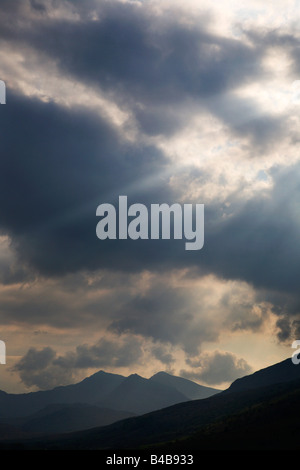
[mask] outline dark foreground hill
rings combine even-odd
[[[300,382],[298,379],[290,388],[285,386],[277,393],[259,402],[253,404],[225,418],[217,420],[201,429],[192,435],[173,442],[168,442],[159,447],[162,452],[166,449],[172,451],[181,452],[195,450],[199,451],[210,450],[268,450],[272,451],[281,450],[300,450],[300,427],[299,423],[300,409]]]
[[[300,378],[300,367],[295,366],[290,358],[281,362],[268,367],[258,371],[250,375],[241,378],[234,381],[231,385],[228,390],[229,392],[236,391],[240,391],[252,389],[259,387],[270,385],[278,383],[288,382]]]
[[[248,390],[234,391],[234,387],[205,399],[184,402],[158,411],[120,421],[111,425],[86,431],[41,439],[1,443],[0,449],[19,447],[37,449],[144,449],[176,450],[223,449],[278,449],[283,448],[298,449],[300,440],[300,426],[298,422],[300,407],[300,368],[294,365],[293,380],[286,380],[286,370],[291,365],[284,360],[281,366],[275,365],[273,370],[278,371],[277,378],[273,375],[272,384],[261,386],[257,383],[257,387],[250,386]],[[268,367],[265,374],[271,374]],[[263,369],[260,375],[263,379]]]

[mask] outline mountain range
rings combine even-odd
[[[171,405],[192,400],[205,398],[219,392],[219,390],[199,385],[189,380],[161,372],[148,379],[135,374],[126,377],[119,375],[100,371],[78,383],[54,388],[50,390],[19,394],[10,394],[0,390],[0,439],[16,436],[69,432],[107,425],[128,417],[139,415],[167,407]]]
[[[228,389],[214,394],[206,398],[186,400],[177,404],[141,415],[119,420],[112,424],[85,430],[57,435],[32,436],[31,439],[25,439],[20,436],[13,437],[11,431],[6,440],[0,440],[0,449],[22,448],[27,449],[99,449],[136,449],[160,452],[178,452],[231,449],[236,450],[279,450],[284,449],[299,450],[300,427],[299,423],[300,401],[300,368],[293,364],[290,358],[286,360],[239,379],[232,383]],[[176,383],[178,387],[189,387],[189,392],[193,394],[194,386],[178,378],[159,373],[146,382],[165,381]],[[127,384],[137,379],[134,375],[124,380]],[[139,383],[143,383],[138,377]]]

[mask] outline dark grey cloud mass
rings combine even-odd
[[[110,324],[110,329],[116,333],[128,333],[141,335],[147,338],[167,344],[178,345],[189,355],[195,355],[199,352],[199,348],[205,340],[212,341],[217,339],[218,335],[218,328],[216,328],[214,322],[207,321],[202,314],[201,305],[194,304],[191,298],[191,292],[184,288],[176,288],[168,286],[167,283],[161,284],[155,283],[144,295],[137,295],[121,305],[121,308],[112,315],[112,320]]]
[[[203,381],[210,385],[214,385],[229,381],[231,382],[240,377],[250,374],[252,370],[248,363],[243,359],[237,358],[234,354],[227,352],[221,352],[218,351],[204,355],[198,362],[190,361],[190,365],[194,366],[193,370],[182,370],[181,375],[185,378]]]
[[[48,347],[38,350],[35,348],[30,348],[24,356],[12,367],[12,371],[18,372],[23,383],[29,387],[36,386],[41,389],[49,389],[59,385],[64,385],[74,381],[78,370],[83,370],[92,368],[126,367],[137,362],[141,357],[143,353],[141,346],[141,342],[137,339],[133,338],[122,340],[114,341],[103,338],[93,345],[81,345],[77,346],[76,350],[68,352],[63,355],[58,355],[52,348]]]
[[[151,202],[171,201],[171,194],[160,174],[165,170],[166,161],[162,154],[153,147],[125,143],[109,125],[95,115],[79,110],[68,111],[52,104],[10,95],[10,105],[0,117],[1,125],[0,161],[1,181],[0,223],[2,232],[10,235],[21,258],[43,272],[55,273],[71,271],[83,268],[114,267],[114,258],[124,266],[138,263],[133,254],[138,243],[126,242],[122,244],[115,242],[102,244],[96,237],[96,209],[99,203],[107,202],[118,204],[118,194],[126,194],[132,202]],[[137,189],[150,177],[153,181],[151,188]],[[139,266],[145,256],[140,248]]]
[[[277,167],[272,170],[274,186],[270,192],[264,196],[255,196],[250,200],[236,208],[235,213],[223,223],[219,225],[219,229],[209,235],[209,239],[203,258],[204,263],[214,263],[214,270],[229,277],[233,276],[245,280],[258,287],[289,293],[296,293],[298,288],[297,274],[300,258],[300,253],[297,246],[299,234],[298,204],[300,187],[299,180],[300,165],[298,163],[289,167]]]
[[[22,260],[41,272],[54,275],[84,269],[108,268],[125,270],[156,269],[197,265],[202,272],[212,272],[228,278],[245,280],[258,288],[294,293],[298,291],[297,279],[300,254],[298,248],[299,225],[297,214],[297,201],[299,197],[299,164],[286,168],[277,168],[273,170],[274,187],[267,198],[255,197],[245,203],[235,202],[234,213],[229,217],[221,217],[224,213],[229,215],[232,209],[207,205],[205,215],[205,247],[199,252],[185,252],[183,241],[99,241],[95,234],[97,219],[95,214],[97,205],[103,202],[116,202],[119,193],[127,193],[131,202],[155,203],[174,202],[177,194],[168,189],[166,177],[161,176],[166,169],[167,163],[163,154],[153,147],[126,143],[104,120],[81,109],[69,111],[51,103],[10,95],[10,104],[0,116],[0,150],[2,157],[0,163],[0,224],[2,233],[10,235],[13,241],[13,246]],[[153,185],[143,187],[143,180],[151,178]]]
[[[175,363],[175,360],[171,353],[167,352],[167,349],[161,345],[156,345],[158,346],[153,346],[153,348],[151,350],[152,355],[161,362],[166,365],[169,366],[174,363]]]
[[[143,143],[143,136],[169,135],[190,124],[184,107],[193,102],[193,113],[208,111],[227,125],[232,135],[247,138],[254,149],[262,152],[280,141],[287,128],[287,124],[262,110],[256,101],[237,97],[233,92],[241,86],[264,79],[267,75],[262,63],[265,47],[258,36],[251,35],[252,43],[215,35],[206,28],[205,17],[195,26],[188,26],[172,16],[159,20],[140,5],[104,2],[73,2],[75,11],[80,15],[80,20],[52,17],[53,8],[59,8],[58,2],[34,1],[27,3],[5,1],[1,5],[1,39],[21,50],[27,47],[42,55],[43,61],[54,60],[61,74],[95,89],[101,89],[123,109],[129,109],[134,115],[134,124],[141,133],[140,139],[130,142],[102,117],[83,107],[66,108],[56,103],[23,96],[8,87],[8,105],[0,110],[0,231],[10,236],[21,267],[48,276],[57,276],[84,270],[106,269],[136,272],[147,269],[162,272],[175,268],[194,267],[199,275],[213,273],[222,278],[243,280],[255,287],[261,296],[275,302],[279,315],[299,314],[298,295],[299,241],[299,162],[288,168],[276,167],[272,171],[274,186],[266,197],[254,196],[244,203],[237,194],[229,207],[206,204],[205,215],[205,246],[200,252],[186,252],[182,241],[99,241],[96,237],[96,207],[103,202],[116,203],[118,195],[127,194],[130,202],[153,203],[174,203],[181,190],[168,186],[168,177],[174,171],[165,155],[153,145]],[[187,293],[164,288],[153,289],[147,297],[139,296],[123,305],[123,309],[111,320],[111,329],[119,333],[130,332],[182,346],[188,354],[194,354],[201,339],[217,340],[217,330],[210,325],[196,324],[187,305]],[[49,351],[44,352],[50,366],[60,367],[68,360],[97,364],[98,351],[105,356],[102,343],[100,350],[80,350],[76,357],[53,360]],[[291,327],[287,318],[278,323],[281,339],[286,339]],[[25,362],[19,365],[19,371],[26,369],[35,353],[31,351]],[[99,15],[99,21],[92,20],[88,14],[93,8]],[[226,369],[229,374],[234,361],[226,356]],[[10,21],[18,10],[21,19],[17,25]],[[165,363],[173,361],[171,356],[164,355]],[[163,351],[156,350],[156,355],[163,357]]]
[[[37,350],[34,348],[30,348],[17,364],[10,370],[13,372],[18,372],[21,380],[28,387],[36,386],[40,389],[46,389],[56,387],[54,386],[70,383],[72,379],[72,374],[67,370],[62,371],[52,366],[52,362],[56,355],[55,351],[51,347],[46,347],[41,350]]]
[[[56,62],[62,73],[101,89],[118,101],[121,106],[129,105],[142,132],[152,135],[173,133],[188,123],[192,115],[183,112],[184,104],[197,104],[200,109],[207,109],[218,117],[238,135],[249,136],[262,148],[270,143],[270,138],[279,140],[282,129],[282,122],[262,110],[255,100],[249,101],[232,96],[231,92],[241,86],[268,77],[262,62],[265,50],[259,37],[251,45],[242,40],[232,39],[210,33],[207,28],[207,15],[197,18],[196,25],[181,24],[172,12],[162,20],[155,17],[147,8],[139,3],[93,2],[76,3],[74,7],[81,21],[53,18],[44,15],[36,16],[24,15],[27,20],[20,23],[18,29],[10,27],[7,18],[1,36],[9,38],[21,47],[28,45]],[[92,21],[88,14],[94,11],[99,15],[99,21]],[[58,6],[54,3],[37,3],[51,9]],[[71,5],[75,2],[64,2]]]

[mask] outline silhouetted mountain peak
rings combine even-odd
[[[104,379],[110,379],[110,378],[114,379],[117,377],[121,379],[125,379],[125,377],[121,375],[117,374],[109,373],[102,370],[100,370],[90,376],[87,377],[80,382],[79,383],[98,382]]]
[[[263,442],[276,448],[289,442],[294,438],[294,446],[298,448],[299,437],[298,426],[300,387],[300,369],[289,359],[237,380],[227,390],[205,399],[189,400],[177,390],[181,387],[189,393],[199,392],[203,387],[184,378],[173,376],[165,372],[159,372],[149,379],[133,374],[122,379],[118,385],[98,404],[102,407],[78,404],[68,405],[63,404],[45,408],[38,413],[23,420],[23,426],[16,429],[8,428],[11,423],[2,419],[0,426],[0,436],[17,436],[20,431],[33,432],[55,432],[59,429],[64,432],[79,429],[87,430],[70,435],[55,436],[34,441],[23,440],[21,445],[36,445],[42,448],[53,448],[96,449],[133,448],[157,445],[165,442],[168,449],[176,444],[176,453],[189,442],[196,449],[205,447],[211,435],[211,448],[218,449],[218,444],[226,448],[235,447],[237,440],[241,446],[247,446]],[[22,404],[28,408],[28,404],[21,395],[15,402],[15,396],[7,395],[6,400],[1,401],[3,411],[9,407]],[[53,391],[28,394],[24,397],[36,400],[40,397],[52,398]],[[146,415],[119,421],[131,412]],[[97,377],[106,377],[106,373],[97,373]],[[1,447],[5,448],[6,441],[2,441]],[[74,389],[65,387],[68,393]],[[114,423],[103,427],[106,422]],[[102,426],[95,429],[86,429],[97,426]],[[76,385],[82,388],[82,382]],[[71,394],[72,400],[77,395]]]
[[[181,402],[187,401],[189,399],[184,394],[180,392],[174,387],[149,379],[142,377],[137,374],[133,374],[128,377],[104,400],[98,403],[102,406],[111,407],[115,409],[124,410],[139,414],[145,413]]]
[[[89,449],[142,448],[146,446],[153,451],[188,451],[199,449],[206,449],[206,444],[211,443],[210,449],[227,449],[252,448],[256,445],[267,445],[275,449],[279,446],[289,446],[291,439],[293,447],[298,449],[299,445],[298,420],[300,405],[300,378],[295,380],[295,376],[300,375],[300,367],[294,366],[294,370],[287,360],[244,378],[249,381],[253,376],[263,378],[264,374],[269,380],[276,380],[276,384],[266,386],[261,383],[251,389],[238,391],[231,393],[227,390],[203,400],[193,400],[167,407],[142,416],[115,423],[109,426],[66,437],[62,436],[60,442],[56,439],[55,446],[59,445],[63,448],[78,449]],[[168,374],[155,374],[154,378],[165,378]],[[178,379],[172,375],[167,378]],[[236,383],[242,383],[241,379]]]
[[[170,405],[188,400],[187,396],[174,387],[170,384],[164,384],[144,378],[137,374],[132,374],[127,377],[121,375],[109,373],[101,370],[94,374],[75,384],[65,386],[61,386],[51,390],[34,392],[22,394],[7,394],[3,392],[0,396],[0,415],[11,417],[23,417],[28,416],[44,408],[48,405],[57,404],[74,404],[83,403],[91,405],[95,405],[113,410],[119,410],[135,414],[140,414],[162,408]],[[65,413],[69,412],[70,408],[65,408]],[[76,413],[79,412],[77,406]]]
[[[151,377],[152,378],[159,377],[163,377],[167,376],[168,377],[172,376],[172,375],[164,371],[160,371],[158,372]]]
[[[135,373],[130,375],[124,380],[129,381],[141,381],[148,380]]]

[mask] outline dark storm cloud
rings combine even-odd
[[[182,241],[132,241],[100,242],[95,235],[96,220],[95,211],[100,202],[114,202],[122,189],[139,187],[131,193],[132,202],[174,202],[176,195],[169,192],[164,179],[159,176],[166,167],[165,158],[155,149],[126,143],[108,124],[97,116],[80,109],[69,111],[51,103],[11,96],[10,105],[5,108],[5,114],[1,107],[0,222],[2,232],[10,235],[19,258],[42,273],[57,274],[86,269],[109,268],[113,270],[169,269],[176,267],[197,266],[202,274],[212,272],[222,277],[245,280],[259,289],[278,291],[292,295],[298,292],[298,268],[299,264],[297,202],[299,195],[299,166],[273,169],[274,187],[267,198],[256,197],[244,204],[236,201],[230,217],[221,217],[223,208],[211,206],[206,207],[206,239],[204,249],[195,253],[186,252]],[[157,316],[168,318],[166,310],[178,312],[182,309],[176,329],[176,313],[173,319],[173,327],[180,333],[186,300],[184,292],[177,299],[172,289],[170,296],[174,305],[169,304],[167,289],[164,293],[159,290],[153,290],[151,299],[137,299],[127,307],[127,317],[115,319],[114,327],[123,330],[127,328],[149,335],[157,335],[157,323],[147,311],[157,312]],[[160,337],[166,341],[176,341],[177,333],[169,331],[167,321],[164,329],[160,321]],[[142,191],[143,181],[152,177],[154,183]],[[134,318],[138,318],[142,310],[146,319],[142,327]],[[38,305],[31,314],[36,310],[36,318],[40,315]],[[206,338],[210,335],[209,329],[205,333]],[[253,319],[254,323],[262,319]]]
[[[56,386],[69,384],[74,381],[78,370],[82,370],[90,368],[126,367],[138,362],[143,354],[140,341],[136,338],[118,339],[118,341],[108,340],[103,338],[93,345],[79,345],[75,351],[71,351],[59,356],[52,348],[46,347],[41,350],[30,348],[24,356],[13,366],[12,371],[18,373],[23,383],[29,387],[35,386],[41,389],[50,389]]]
[[[63,370],[51,365],[56,356],[55,352],[51,347],[46,347],[41,350],[37,350],[34,348],[30,348],[26,354],[21,359],[10,371],[18,373],[22,382],[28,387],[36,386],[40,389],[52,388],[59,385],[64,385],[71,382],[72,378],[72,374],[70,370]]]
[[[41,2],[40,2],[36,0],[30,0],[30,4],[32,8],[42,13],[46,12],[47,10],[46,5]]]
[[[95,234],[97,205],[103,202],[116,202],[118,194],[127,194],[133,202],[156,203],[176,201],[176,192],[168,189],[165,172],[171,169],[162,153],[155,148],[137,143],[129,143],[104,120],[89,111],[74,107],[69,110],[58,105],[16,95],[9,89],[9,103],[0,113],[0,232],[9,235],[20,260],[31,268],[47,275],[57,275],[84,269],[108,268],[116,270],[166,269],[197,266],[200,274],[213,273],[225,278],[245,280],[259,289],[272,292],[278,290],[294,298],[298,291],[298,271],[300,252],[298,248],[299,230],[297,214],[299,164],[287,169],[279,168],[273,171],[274,188],[266,199],[256,195],[244,205],[236,194],[229,209],[207,205],[205,215],[205,247],[199,252],[186,252],[182,242],[121,241],[100,243]],[[225,122],[234,133],[249,138],[250,144],[264,148],[282,137],[286,126],[279,119],[262,112],[256,103],[234,96],[235,88],[266,78],[261,61],[264,55],[264,47],[259,38],[252,38],[252,45],[209,33],[202,18],[197,27],[182,24],[173,16],[159,20],[144,7],[127,4],[104,2],[73,2],[81,16],[81,22],[40,16],[38,22],[30,15],[45,6],[48,10],[57,7],[57,2],[31,2],[32,10],[21,9],[26,20],[12,25],[5,17],[1,37],[21,47],[29,45],[57,63],[62,73],[102,90],[133,111],[141,130],[151,135],[169,134],[188,123],[186,109],[193,102],[192,114],[198,108],[208,110]],[[152,292],[152,298],[137,298],[124,309],[128,315],[114,319],[111,326],[119,331],[129,330],[175,343],[185,342],[194,337],[189,346],[193,351],[201,336],[216,339],[216,330],[182,329],[182,318],[191,319],[190,311],[185,312],[186,298],[183,292],[174,296],[174,290],[163,292],[159,289]],[[22,8],[20,2],[3,2],[3,14],[13,15],[12,5]],[[172,331],[168,330],[166,309],[174,310]],[[88,14],[90,6],[99,11],[99,21],[91,21]],[[144,324],[137,321],[141,311],[144,316]],[[261,319],[255,319],[251,328],[259,326]]]
[[[133,296],[128,300],[123,302],[110,316],[112,320],[109,327],[114,333],[121,334],[127,333],[141,335],[146,338],[166,344],[180,347],[189,356],[196,356],[205,341],[217,341],[220,331],[226,322],[229,329],[234,329],[230,322],[232,305],[226,308],[220,303],[214,311],[215,314],[222,313],[222,318],[219,322],[215,321],[210,302],[213,298],[214,292],[208,294],[203,286],[199,285],[196,297],[195,291],[186,287],[170,286],[167,281],[163,282],[158,280],[149,287],[146,292]],[[251,310],[251,307],[247,309],[242,307],[234,316],[233,326],[239,323],[241,329],[249,330],[253,329]],[[242,326],[244,315],[249,317]],[[210,307],[210,313],[206,312]]]
[[[288,116],[281,115],[276,117],[270,115],[256,104],[254,100],[243,97],[238,97],[231,93],[209,100],[209,109],[225,123],[237,136],[244,137],[248,137],[251,148],[251,156],[260,158],[263,153],[268,151],[273,147],[277,145],[278,141],[287,134],[287,128],[286,123]]]
[[[169,365],[175,363],[175,358],[169,353],[165,347],[161,345],[157,345],[152,347],[151,352],[153,356],[164,364]]]
[[[261,331],[269,317],[272,304],[265,301],[266,293],[262,294],[251,290],[248,286],[237,283],[229,283],[224,290],[224,284],[215,280],[206,278],[203,282],[199,279],[199,273],[194,273],[199,282],[193,285],[192,278],[187,275],[184,284],[180,286],[168,281],[171,273],[167,272],[162,277],[152,281],[147,288],[126,298],[112,309],[108,318],[109,322],[109,329],[116,334],[129,334],[140,335],[165,347],[179,347],[189,357],[196,357],[204,346],[205,342],[218,342],[221,332],[225,331],[236,332],[257,332]],[[272,312],[279,316],[283,316],[283,310]],[[129,292],[132,287],[127,284]],[[277,300],[282,300],[278,294]],[[187,270],[189,274],[193,270]],[[133,280],[131,286],[135,284]]]
[[[252,372],[252,369],[244,359],[238,358],[233,354],[228,352],[216,351],[217,352],[204,354],[198,361],[186,361],[194,368],[190,370],[183,370],[179,373],[185,378],[203,381],[210,385],[216,385],[221,384],[224,382],[231,382],[239,378]]]
[[[278,320],[276,325],[279,329],[278,335],[278,339],[281,341],[284,341],[290,339],[292,331],[291,330],[291,325],[290,321],[286,318],[282,318]]]
[[[95,87],[99,87],[115,98],[120,105],[129,106],[135,117],[140,130],[150,135],[170,134],[187,125],[191,117],[199,110],[205,109],[213,113],[231,128],[232,132],[252,139],[253,143],[263,146],[270,142],[270,138],[279,139],[283,130],[279,121],[261,109],[256,103],[234,97],[231,92],[243,85],[263,79],[266,75],[261,61],[265,53],[260,41],[258,46],[250,45],[243,41],[215,35],[207,30],[207,16],[198,17],[195,25],[181,24],[176,16],[170,12],[161,18],[154,15],[146,4],[111,2],[88,2],[84,4],[65,2],[82,17],[79,21],[45,17],[27,17],[27,21],[14,28],[5,25],[2,36],[16,42],[20,41],[20,46],[29,45],[55,61],[62,73]],[[92,20],[87,13],[98,12],[99,20]],[[38,5],[47,5],[47,9],[56,8],[56,4],[38,2]],[[188,105],[191,112],[185,111]]]
[[[19,11],[24,11],[24,5],[26,2],[19,0],[2,0],[1,3],[1,8],[0,15],[1,21],[5,15],[11,15],[21,12]]]
[[[75,369],[99,367],[107,367],[111,366],[116,367],[125,367],[134,363],[140,359],[143,354],[140,341],[134,338],[129,338],[131,340],[115,342],[104,338],[94,345],[81,345],[77,347],[75,353],[70,352],[63,356],[59,356],[52,364],[65,368],[75,368]]]
[[[15,97],[11,94],[9,107],[1,108],[0,173],[0,230],[11,237],[19,258],[38,271],[48,274],[59,274],[85,269],[109,268],[118,270],[165,269],[197,266],[200,274],[211,272],[225,278],[245,280],[259,289],[282,292],[293,295],[298,292],[298,270],[300,254],[298,247],[299,230],[297,201],[299,197],[299,163],[289,168],[277,168],[272,171],[274,186],[267,197],[254,197],[246,203],[233,200],[234,209],[207,205],[205,215],[205,244],[203,250],[191,253],[184,250],[184,241],[132,240],[102,242],[96,238],[95,229],[97,221],[95,214],[98,203],[115,201],[119,193],[127,193],[133,202],[155,203],[174,202],[177,194],[169,192],[165,178],[160,175],[167,169],[166,159],[154,148],[127,143],[103,120],[92,113],[78,109],[66,110],[52,103],[44,103],[37,100]],[[152,309],[160,311],[158,303],[164,304],[164,299],[153,291]],[[119,318],[115,326],[127,328]],[[168,340],[167,326],[160,332]],[[144,182],[149,180],[153,182],[147,186]],[[125,321],[132,320],[132,313]]]
[[[162,285],[156,283],[144,294],[136,295],[122,305],[120,311],[115,312],[114,316],[117,317],[111,322],[110,329],[114,332],[119,333],[128,333],[139,334],[145,337],[183,347],[190,354],[196,354],[201,343],[206,339],[216,339],[217,332],[212,323],[205,324],[203,320],[199,322],[193,313],[193,307],[195,310],[195,305],[191,306],[192,301],[189,298],[190,293],[183,288],[179,289],[172,288],[165,283]]]
[[[27,269],[19,263],[19,261],[10,251],[7,244],[0,244],[0,283],[3,285],[8,285],[17,283],[28,282],[32,281],[35,278],[31,270]]]
[[[275,184],[268,194],[255,196],[244,204],[236,204],[232,214],[230,207],[223,222],[218,225],[213,232],[208,233],[206,247],[202,257],[201,262],[213,269],[215,273],[225,277],[242,279],[259,288],[264,288],[281,292],[294,293],[298,291],[298,273],[300,258],[300,252],[298,243],[300,231],[298,212],[298,203],[300,195],[299,177],[300,171],[300,163],[287,167],[276,167],[271,172]]]
[[[9,234],[13,240],[13,245],[24,260],[44,272],[55,273],[102,266],[114,267],[116,260],[125,267],[125,263],[140,266],[144,258],[150,260],[151,253],[142,255],[144,244],[140,245],[140,260],[133,255],[138,244],[130,241],[123,243],[101,243],[96,236],[96,207],[106,201],[117,205],[119,194],[127,194],[130,202],[168,202],[172,197],[161,174],[165,171],[166,161],[162,154],[154,148],[126,143],[106,122],[95,115],[81,110],[67,110],[50,103],[16,97],[11,94],[10,103],[0,115],[1,140],[0,145],[1,158],[0,165],[0,225],[2,233]],[[153,182],[147,186],[148,179]]]
[[[16,37],[22,38],[35,48],[44,52],[55,58],[63,71],[74,74],[85,81],[92,82],[114,92],[121,91],[136,102],[147,103],[156,102],[175,103],[187,97],[203,97],[228,90],[262,73],[260,61],[261,53],[238,41],[212,35],[206,32],[205,23],[206,17],[202,19],[201,28],[182,25],[172,16],[161,25],[154,15],[148,13],[146,7],[138,8],[134,5],[115,2],[99,2],[100,21],[89,21],[69,22],[57,19],[53,21],[48,20],[44,23],[37,22],[32,30],[22,29],[17,32]]]
[[[42,350],[38,351],[34,348],[29,349],[25,356],[21,359],[15,367],[18,370],[27,370],[34,371],[42,369],[47,367],[51,363],[54,358],[56,354],[50,347],[47,347]]]

